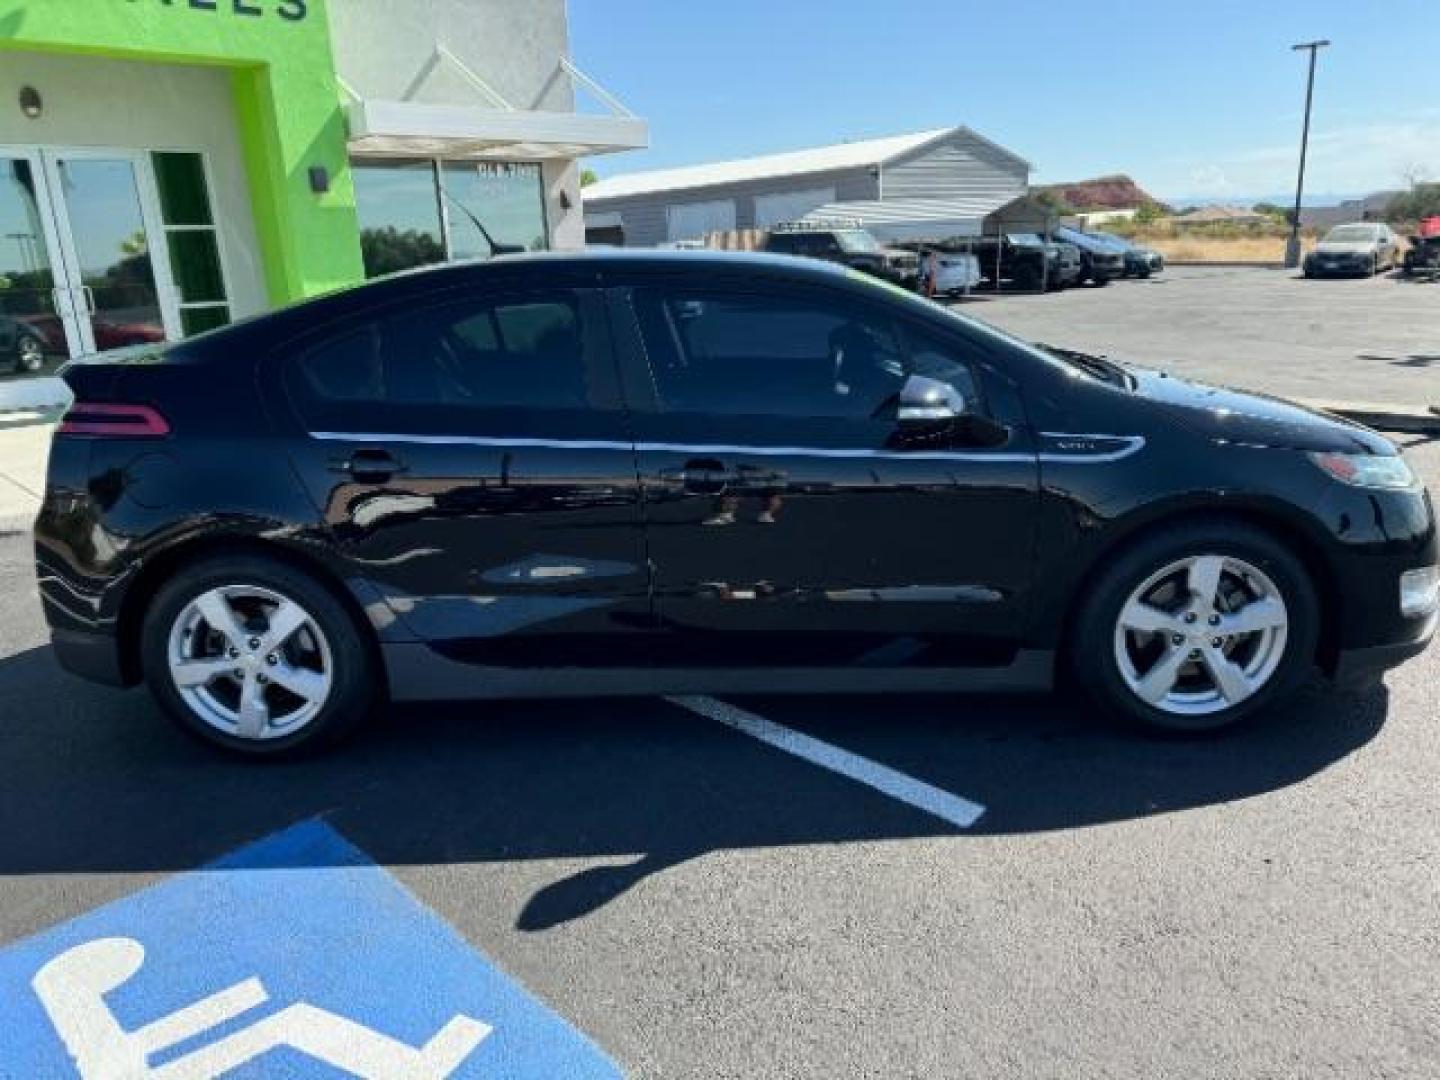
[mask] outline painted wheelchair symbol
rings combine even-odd
[[[33,987],[84,1080],[209,1080],[283,1046],[367,1080],[446,1080],[492,1032],[492,1027],[464,1015],[455,1015],[425,1045],[417,1049],[356,1022],[305,1003],[292,1004],[218,1040],[158,1066],[149,1065],[151,1056],[217,1028],[270,1000],[259,978],[250,978],[130,1032],[121,1027],[103,997],[135,976],[144,964],[145,950],[140,943],[128,938],[105,938],[77,946],[47,962],[32,979]]]

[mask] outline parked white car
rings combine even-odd
[[[937,269],[935,291],[937,295],[954,295],[977,286],[981,279],[981,272],[978,258],[971,254],[942,252],[937,254]]]

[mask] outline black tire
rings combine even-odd
[[[253,758],[274,758],[310,752],[333,744],[359,726],[374,711],[379,690],[374,661],[365,632],[332,591],[307,574],[283,562],[255,555],[211,557],[182,567],[153,598],[143,618],[141,652],[143,671],[148,687],[164,711],[188,734],[229,752]],[[285,736],[261,740],[243,738],[218,729],[193,711],[181,696],[170,670],[169,641],[172,628],[190,603],[209,590],[224,586],[252,586],[272,591],[298,603],[314,621],[328,643],[332,667],[330,692],[321,710],[299,730]]]
[[[1216,519],[1183,523],[1150,531],[1105,560],[1106,565],[1084,598],[1069,635],[1066,660],[1073,679],[1106,714],[1149,729],[1170,732],[1211,732],[1233,727],[1294,693],[1313,673],[1318,648],[1321,612],[1315,586],[1303,564],[1271,534],[1240,521]],[[1288,631],[1281,660],[1267,683],[1244,701],[1223,710],[1202,715],[1186,715],[1162,710],[1139,698],[1126,683],[1116,657],[1115,634],[1122,607],[1147,578],[1180,559],[1208,554],[1240,558],[1269,577],[1280,593],[1288,611]]]

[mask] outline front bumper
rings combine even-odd
[[[1386,672],[1423,653],[1433,641],[1440,623],[1440,613],[1435,613],[1422,623],[1413,639],[1368,647],[1351,649],[1340,653],[1332,672],[1333,683],[1342,688],[1358,688],[1373,684]]]
[[[1347,259],[1342,261],[1334,260],[1320,261],[1322,260],[1309,261],[1304,265],[1305,273],[1313,277],[1365,275],[1369,273],[1372,266],[1371,259]]]

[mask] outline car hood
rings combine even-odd
[[[1315,249],[1317,253],[1326,254],[1369,254],[1378,246],[1376,241],[1348,241],[1344,242],[1336,241],[1330,242],[1320,242]]]
[[[1127,366],[1127,371],[1135,378],[1134,394],[1156,404],[1169,419],[1205,437],[1221,442],[1320,452],[1366,453],[1392,457],[1397,451],[1391,442],[1372,430],[1343,418],[1270,396],[1209,385],[1169,375],[1155,370]]]

